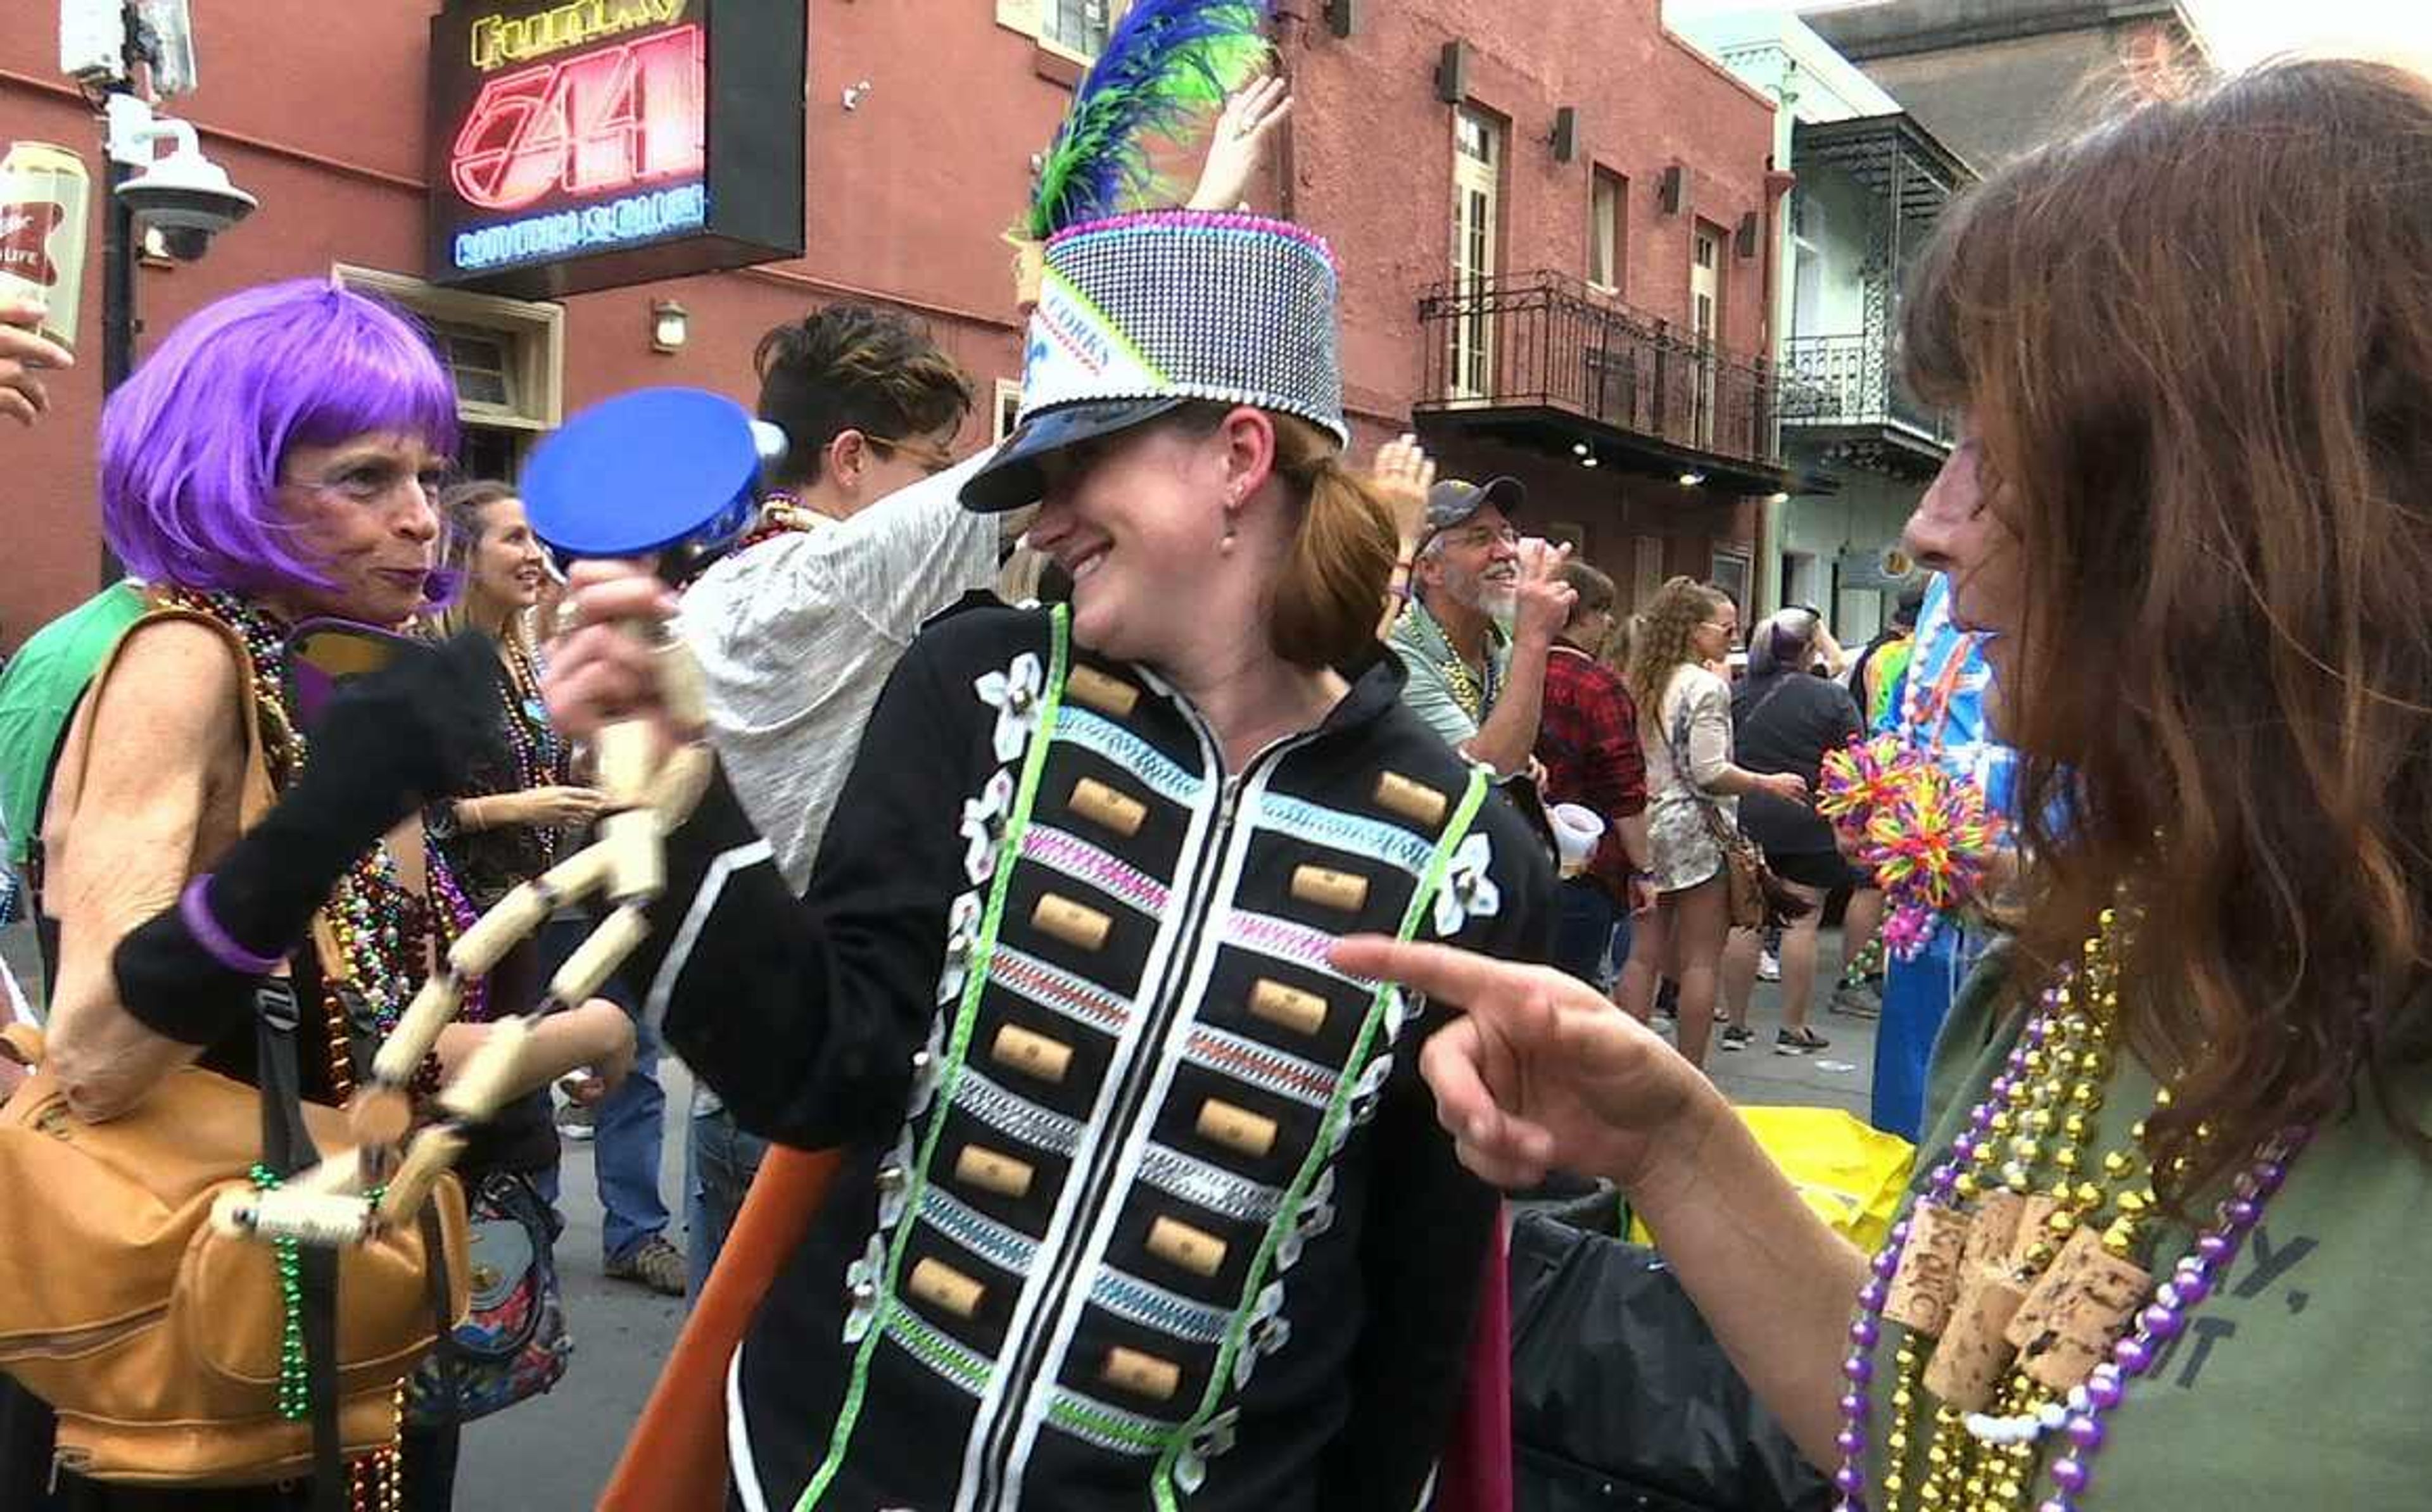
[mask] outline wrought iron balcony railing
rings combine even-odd
[[[1562,411],[1682,449],[1772,468],[1780,463],[1774,423],[1780,393],[1770,366],[1698,342],[1674,325],[1603,295],[1567,275],[1542,271],[1440,285],[1425,294],[1420,306],[1427,372],[1420,410],[1528,406]]]
[[[1956,442],[1956,416],[1922,403],[1907,393],[1883,344],[1862,335],[1794,337],[1785,344],[1784,363],[1785,391],[1780,412],[1783,427],[1880,427],[1903,428],[1919,440],[1948,448]]]

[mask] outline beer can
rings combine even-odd
[[[75,346],[86,260],[90,182],[84,163],[75,152],[50,143],[18,141],[0,159],[0,298],[29,299],[44,307],[40,332],[65,346]]]

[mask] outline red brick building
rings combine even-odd
[[[1343,264],[1349,397],[1363,445],[1416,422],[1454,471],[1512,470],[1532,485],[1532,528],[1564,527],[1630,591],[1671,572],[1744,572],[1757,497],[1779,486],[1768,378],[1750,355],[1767,350],[1770,221],[1786,180],[1770,175],[1771,105],[1664,30],[1657,0],[1278,0],[1277,42],[1301,103],[1262,201],[1332,238]],[[682,381],[750,397],[750,351],[761,331],[819,303],[855,298],[887,301],[924,316],[1004,410],[1021,352],[1004,243],[1108,0],[923,0],[918,7],[809,0],[806,256],[789,263],[538,303],[456,293],[423,284],[427,42],[432,0],[193,0],[202,86],[169,106],[262,207],[194,264],[145,263],[137,306],[153,336],[208,299],[259,280],[333,273],[390,291],[431,321],[457,373],[476,465],[502,467],[566,411],[632,385]],[[0,647],[9,647],[94,586],[100,559],[93,482],[99,383],[100,257],[87,277],[83,366],[55,381],[52,417],[30,436],[0,435],[11,552],[0,580]],[[0,135],[75,146],[98,172],[98,120],[57,68],[55,6],[0,6]],[[654,342],[666,303],[681,307],[685,340],[672,352]]]

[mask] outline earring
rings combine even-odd
[[[1229,509],[1225,512],[1224,532],[1220,540],[1219,548],[1221,554],[1229,556],[1234,552],[1236,542],[1236,529],[1233,514]]]

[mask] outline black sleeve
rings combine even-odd
[[[807,895],[797,900],[720,772],[691,819],[668,839],[668,887],[654,914],[653,934],[631,966],[634,983],[648,983],[645,1011],[665,1007],[664,1037],[753,1134],[803,1149],[844,1145],[890,1129],[902,1117],[912,1059],[932,1022],[949,907],[961,877],[960,799],[976,786],[971,727],[952,720],[935,658],[917,641],[884,690],[825,833]]]
[[[1451,1020],[1450,1012],[1431,1006],[1396,1048],[1398,1063],[1371,1130],[1375,1158],[1371,1201],[1361,1238],[1364,1323],[1351,1369],[1351,1415],[1326,1458],[1324,1507],[1405,1512],[1413,1507],[1450,1441],[1455,1408],[1469,1374],[1469,1355],[1500,1202],[1499,1194],[1460,1166],[1450,1134],[1438,1123],[1433,1097],[1416,1068],[1426,1037]],[[1499,959],[1545,963],[1555,895],[1553,871],[1515,821],[1491,824],[1502,907],[1457,942]]]

